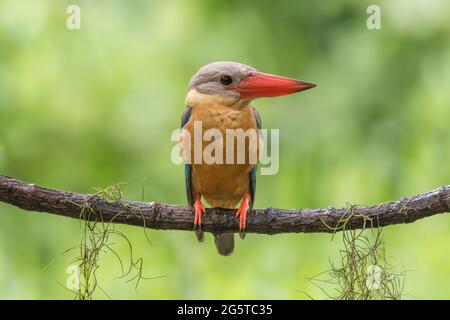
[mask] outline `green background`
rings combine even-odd
[[[178,127],[188,80],[200,66],[218,60],[240,61],[263,71],[302,79],[319,84],[317,88],[297,95],[254,101],[266,128],[280,128],[280,171],[274,176],[258,176],[256,207],[321,207],[376,203],[430,190],[449,183],[450,177],[450,30],[448,1],[286,1],[62,1],[0,0],[0,174],[58,189],[86,192],[118,182],[128,182],[123,191],[127,199],[140,200],[145,185],[145,200],[185,204],[183,167],[170,162],[171,132]],[[141,228],[118,226],[133,244],[135,256],[144,258],[143,276],[166,276],[158,279],[142,280],[136,292],[133,284],[120,279],[120,266],[112,253],[102,255],[98,274],[101,287],[113,298],[196,298],[305,299],[304,290],[317,299],[326,296],[306,279],[329,268],[329,260],[337,259],[340,242],[325,234],[248,235],[245,241],[238,240],[234,256],[226,257],[217,256],[210,236],[200,245],[191,232],[148,230],[153,246],[149,245]],[[82,230],[78,221],[46,214],[29,213],[0,203],[0,298],[42,298],[71,299],[74,295],[64,288],[68,275],[65,270],[76,254],[63,252],[79,243]],[[398,271],[408,270],[405,288],[406,298],[450,298],[450,216],[439,215],[408,225],[385,227],[386,253]],[[376,3],[381,7],[382,30],[371,30],[366,27],[367,5]],[[81,8],[81,30],[67,30],[68,4],[78,4]],[[126,243],[118,241],[114,248],[125,258],[128,253]],[[98,290],[94,297],[101,299],[108,298]]]

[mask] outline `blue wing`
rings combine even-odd
[[[250,172],[250,186],[251,202],[251,206],[252,208],[254,203],[256,191],[256,182],[257,166],[255,166]],[[254,115],[256,120],[257,128],[260,129],[262,128],[262,122],[259,113],[255,110],[257,109],[253,108]]]
[[[194,196],[192,191],[191,180],[191,165],[187,163],[185,165],[185,180],[187,199],[190,206],[194,206]],[[183,128],[187,122],[188,122],[192,112],[192,108],[188,106],[187,105],[186,109],[182,115],[181,120],[181,128]]]

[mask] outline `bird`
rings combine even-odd
[[[234,209],[239,205],[236,211],[236,217],[239,221],[239,229],[241,236],[245,235],[247,213],[252,210],[255,199],[257,163],[251,162],[248,154],[251,148],[259,156],[261,142],[258,137],[255,148],[249,140],[240,145],[235,144],[232,151],[239,153],[241,151],[246,155],[243,163],[236,162],[236,154],[231,159],[235,161],[217,161],[211,164],[204,161],[194,161],[196,148],[186,147],[186,140],[195,135],[195,122],[201,123],[202,130],[215,129],[222,134],[222,155],[227,153],[227,130],[254,130],[259,136],[259,131],[262,127],[261,119],[257,111],[251,104],[255,98],[282,96],[306,90],[317,86],[312,83],[260,72],[254,68],[237,62],[220,61],[208,64],[200,68],[192,77],[189,82],[184,111],[181,118],[181,124],[182,132],[179,139],[180,154],[185,158],[185,183],[188,203],[194,210],[194,228],[199,241],[203,241],[204,236],[201,230],[202,216],[206,210],[202,198],[212,207]],[[225,256],[231,255],[234,249],[234,233],[218,233],[213,235],[218,254]],[[207,148],[209,144],[204,144],[196,151],[201,153]]]

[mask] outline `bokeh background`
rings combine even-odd
[[[129,182],[122,188],[127,199],[140,200],[145,189],[144,200],[185,204],[183,168],[170,162],[171,132],[178,127],[188,80],[201,65],[218,60],[240,61],[263,71],[302,79],[319,84],[317,88],[300,94],[274,99],[262,99],[255,102],[266,128],[280,128],[280,170],[275,176],[258,176],[256,207],[321,207],[376,203],[430,190],[450,183],[450,23],[450,3],[444,0],[336,1],[175,1],[106,1],[0,0],[0,174],[58,189],[87,192],[119,182]],[[201,245],[190,232],[148,231],[152,247],[141,228],[118,226],[134,245],[134,254],[144,260],[143,276],[166,276],[157,279],[141,281],[137,290],[127,279],[118,279],[120,266],[112,253],[102,255],[98,274],[100,286],[113,298],[159,299],[186,298],[308,299],[303,290],[317,299],[326,296],[307,279],[329,268],[329,260],[337,259],[341,243],[324,234],[248,235],[245,241],[238,240],[234,256],[225,258],[216,254],[211,236]],[[82,228],[78,221],[52,215],[29,213],[0,202],[0,299],[71,299],[75,295],[64,288],[68,275],[65,270],[76,254],[62,252],[80,243]],[[439,215],[412,224],[387,227],[384,231],[387,255],[398,271],[407,270],[405,290],[409,298],[450,298],[450,215]],[[366,9],[372,3],[381,7],[382,30],[368,30]],[[81,6],[81,30],[68,30],[66,9],[71,3]],[[127,244],[117,240],[115,248],[124,258],[128,253]],[[108,298],[98,290],[96,299]]]

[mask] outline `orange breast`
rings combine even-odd
[[[188,123],[183,127],[191,133],[191,163],[192,167],[191,178],[192,187],[194,194],[201,194],[209,205],[213,207],[234,208],[240,201],[246,192],[250,192],[250,171],[255,165],[258,157],[259,137],[259,132],[256,125],[256,120],[251,106],[247,106],[241,109],[234,109],[220,105],[209,105],[204,107],[200,106],[193,107],[191,116]],[[194,132],[194,121],[200,121],[203,133],[210,129],[216,129],[220,136],[213,135],[212,142],[202,141],[202,163],[195,163]],[[241,133],[248,132],[244,139],[245,143],[239,144],[237,135],[231,135],[229,130],[242,129]],[[204,163],[208,155],[212,155],[216,163]],[[222,139],[222,156],[219,149],[220,144],[217,139]],[[252,130],[256,135],[256,140],[252,139]],[[212,143],[216,144],[217,149],[214,149]],[[231,150],[233,156],[229,155]]]

